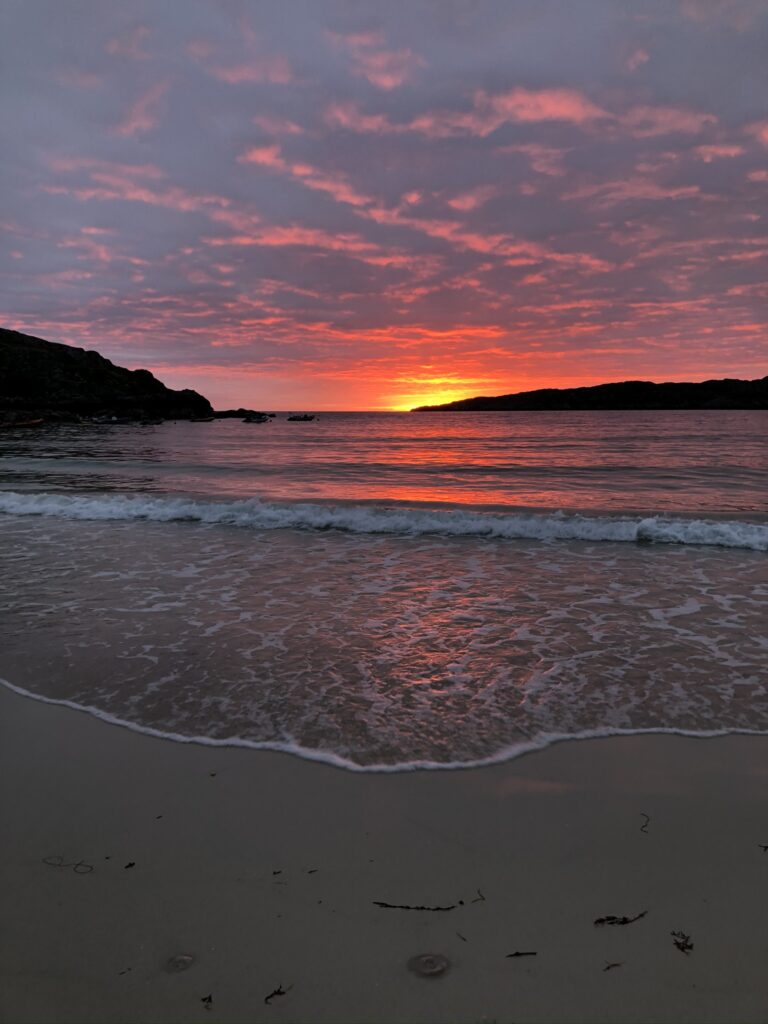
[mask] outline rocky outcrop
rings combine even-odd
[[[196,419],[214,416],[209,400],[192,390],[176,391],[168,388],[145,369],[131,370],[117,366],[96,352],[47,341],[12,330],[0,329],[0,423],[43,417],[47,421],[75,421],[82,418],[153,419]]]
[[[768,409],[768,377],[751,381],[734,379],[711,380],[700,383],[655,383],[647,381],[630,381],[567,389],[545,389],[493,397],[477,397],[434,406],[421,406],[412,411],[580,411],[585,410]]]

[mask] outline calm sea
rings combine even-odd
[[[768,414],[759,412],[326,414],[311,422],[288,422],[284,414],[264,425],[227,421],[136,426],[62,426],[0,431],[0,676],[11,688],[176,739],[280,749],[354,768],[453,767],[505,759],[563,738],[652,731],[708,735],[726,732],[768,732],[768,640],[764,617],[768,592]]]

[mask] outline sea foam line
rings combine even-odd
[[[115,495],[97,496],[0,492],[0,513],[45,516],[92,521],[135,520],[162,522],[187,521],[267,530],[291,528],[314,530],[333,529],[362,534],[467,536],[550,541],[571,540],[716,546],[768,552],[768,524],[733,521],[712,521],[674,517],[639,517],[567,515],[563,513],[491,513],[460,509],[429,509],[350,505],[318,505],[307,503],[273,503],[252,499],[210,502],[191,499]]]
[[[391,774],[418,771],[453,771],[489,767],[507,762],[561,742],[641,735],[671,735],[702,739],[738,735],[765,736],[768,731],[734,728],[695,730],[665,727],[628,729],[605,727],[570,733],[546,733],[501,749],[484,758],[439,762],[424,760],[406,760],[389,764],[377,763],[363,765],[333,752],[305,747],[293,741],[258,741],[235,737],[220,739],[203,736],[190,736],[162,730],[120,718],[98,708],[64,699],[51,698],[20,687],[1,677],[0,685],[21,697],[87,714],[104,722],[141,734],[178,743],[217,747],[234,747],[283,753],[351,772],[363,774]]]

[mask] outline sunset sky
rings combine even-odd
[[[390,409],[483,394],[626,379],[689,380],[765,375],[768,242],[768,3],[731,0],[464,2],[302,2],[5,0],[0,10],[2,157],[2,325],[99,351],[121,365],[148,367],[172,387],[195,387],[219,407],[238,405],[274,409]]]

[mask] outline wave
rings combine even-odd
[[[448,771],[487,767],[503,763],[562,742],[639,735],[672,735],[693,738],[712,738],[733,735],[765,736],[767,731],[738,728],[726,728],[693,730],[680,728],[624,728],[606,727],[563,733],[544,733],[534,738],[526,739],[481,758],[440,762],[428,760],[405,760],[400,762],[361,764],[331,751],[310,748],[288,741],[257,741],[234,737],[223,739],[201,736],[190,736],[162,730],[118,717],[93,706],[45,696],[23,688],[0,677],[0,686],[20,696],[43,703],[85,713],[104,722],[155,738],[181,743],[220,747],[235,747],[283,753],[356,773],[375,774],[388,774],[416,771]]]
[[[636,543],[697,545],[768,551],[768,524],[734,521],[716,521],[674,517],[590,516],[561,513],[492,513],[461,509],[442,509],[353,505],[321,505],[301,502],[272,503],[254,499],[222,501],[115,495],[97,496],[0,492],[0,512],[17,516],[34,515],[91,521],[136,520],[163,522],[185,521],[268,530],[274,529],[339,530],[359,534],[428,535],[480,537],[516,540],[617,542]]]

